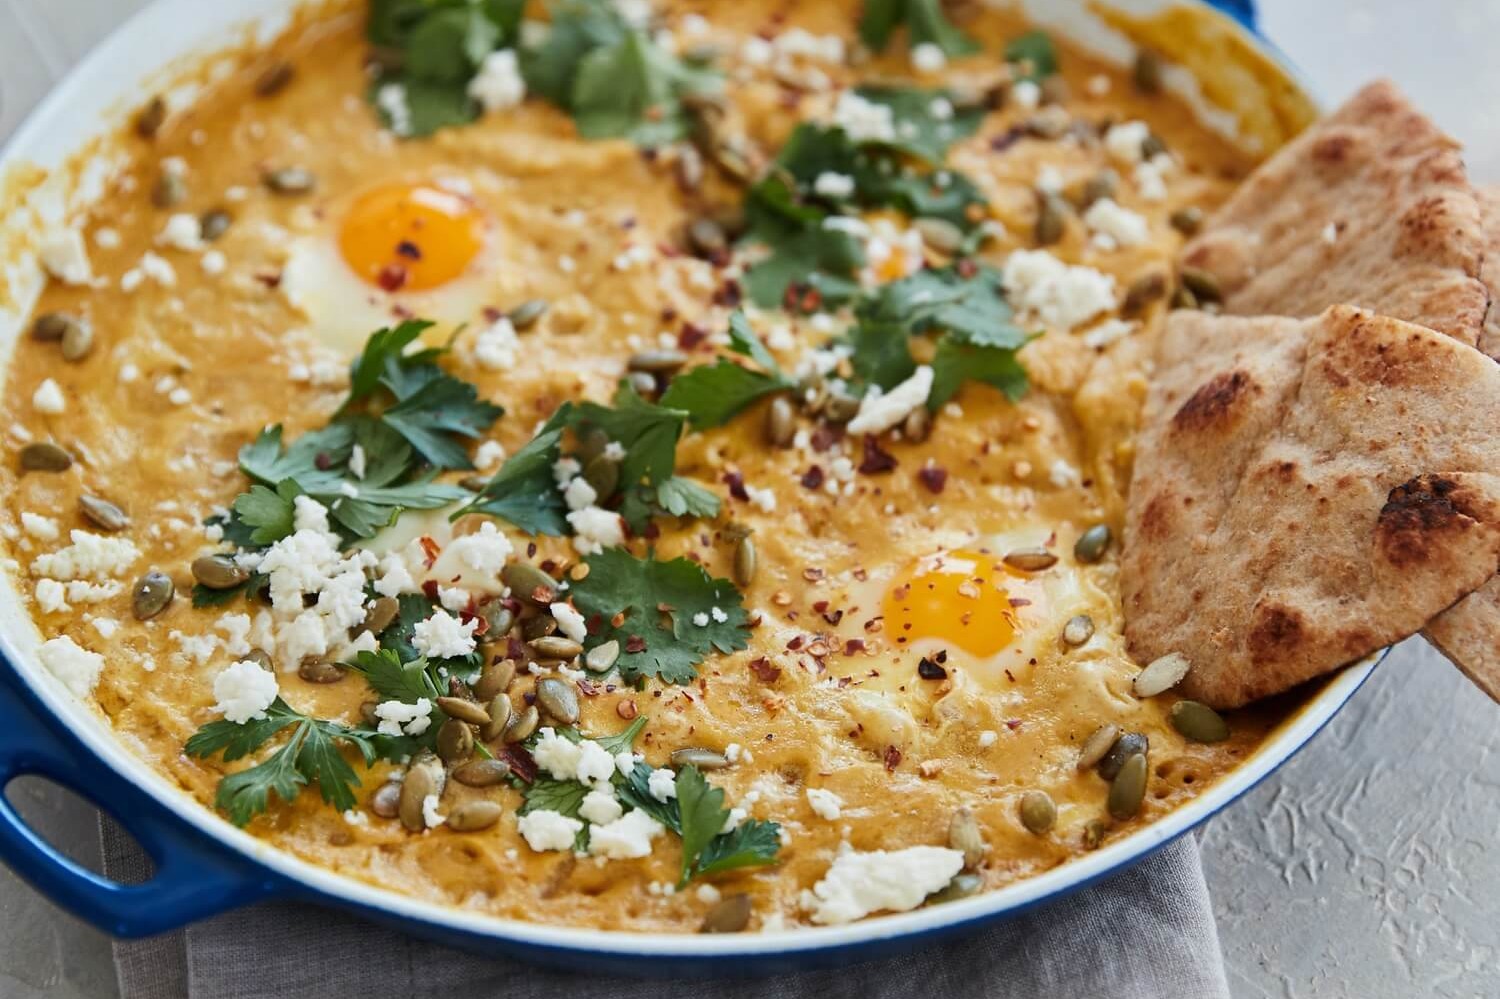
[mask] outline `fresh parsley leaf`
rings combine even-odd
[[[873,51],[883,51],[896,28],[904,24],[908,29],[908,42],[911,47],[921,44],[936,44],[947,56],[956,57],[979,51],[980,45],[950,22],[942,7],[942,0],[866,0],[858,31],[862,41]]]
[[[853,275],[865,262],[863,245],[849,232],[824,228],[820,225],[769,243],[771,252],[767,258],[752,265],[745,274],[744,283],[752,301],[762,308],[776,308],[786,304],[790,288],[801,287],[815,291],[817,308],[835,308],[851,300],[860,288]]]
[[[915,368],[910,346],[910,334],[900,322],[868,320],[855,324],[846,335],[852,351],[850,362],[856,375],[864,381],[889,389],[911,376]]]
[[[696,429],[721,425],[765,395],[790,388],[795,384],[783,374],[777,362],[755,333],[742,312],[736,311],[729,319],[730,349],[753,360],[764,370],[756,372],[722,358],[711,366],[700,366],[675,377],[662,398],[662,406],[687,411],[690,426]],[[659,488],[658,503],[671,514],[682,515],[675,507],[683,504],[667,499]],[[718,504],[715,497],[712,512],[696,515],[715,516]],[[712,496],[700,487],[692,486],[708,496]]]
[[[865,100],[889,107],[896,125],[897,138],[891,147],[933,164],[940,164],[953,144],[975,134],[983,123],[985,108],[961,102],[948,90],[890,86],[862,86],[855,91]]]
[[[742,311],[737,310],[729,316],[729,330],[730,348],[734,351],[750,358],[758,364],[766,374],[782,380],[784,376],[774,357],[756,334]]]
[[[360,354],[351,365],[349,394],[340,411],[344,412],[352,405],[369,397],[378,391],[389,370],[400,370],[403,364],[403,355],[409,345],[418,340],[421,335],[435,324],[424,320],[408,320],[394,327],[380,329],[370,336]]]
[[[453,515],[454,519],[467,513],[479,513],[503,519],[529,534],[558,536],[567,533],[566,506],[554,480],[553,467],[560,457],[560,443],[563,431],[571,419],[571,405],[564,404],[533,439],[505,461],[501,467],[472,502]]]
[[[705,877],[748,866],[760,866],[774,863],[781,845],[779,824],[771,821],[748,819],[731,831],[714,837],[704,848],[698,858],[693,877]]]
[[[389,653],[395,656],[400,664],[410,664],[423,659],[422,653],[413,646],[414,625],[431,617],[440,606],[424,594],[413,593],[398,595],[399,612],[396,619],[378,636],[382,655]],[[439,669],[443,669],[463,680],[470,681],[483,665],[483,655],[477,650],[465,657],[426,660],[427,667],[435,678]]]
[[[399,432],[425,460],[437,468],[469,469],[473,467],[464,446],[453,439],[454,435],[476,439],[504,412],[501,408],[479,400],[476,386],[444,374],[438,374],[382,414],[381,418],[385,424]]]
[[[717,516],[721,505],[719,497],[708,489],[689,479],[674,475],[655,488],[655,503],[667,514],[678,517],[700,518],[711,518]]]
[[[928,408],[935,411],[952,398],[966,379],[980,381],[998,388],[1014,403],[1025,395],[1029,385],[1028,377],[1013,348],[986,345],[974,342],[959,334],[949,333],[939,340],[932,363],[934,377],[928,400]]]
[[[630,30],[615,7],[606,0],[562,0],[551,7],[549,28],[544,42],[539,47],[521,52],[521,66],[528,90],[563,108],[570,107],[573,86],[582,60],[592,51],[617,45]]]
[[[675,451],[687,417],[687,413],[645,401],[628,382],[621,382],[613,399],[613,408],[591,403],[580,403],[574,410],[576,427],[594,427],[604,432],[610,440],[619,443],[626,451],[620,470],[621,485],[645,484],[656,485],[670,477],[675,467]]]
[[[730,581],[710,577],[701,566],[683,557],[664,562],[651,557],[639,560],[623,549],[615,548],[587,557],[588,575],[572,584],[573,603],[586,619],[597,616],[604,626],[588,639],[591,647],[615,639],[622,649],[616,665],[627,684],[649,675],[677,685],[695,680],[698,666],[711,652],[729,653],[747,647],[747,620],[740,593]],[[616,628],[611,619],[623,612],[625,620]]]
[[[750,820],[729,833],[722,832],[731,812],[724,805],[725,793],[708,782],[696,767],[688,766],[678,771],[675,784],[682,845],[680,888],[696,877],[743,867],[773,863],[780,846],[779,827],[774,823]]]
[[[627,727],[614,735],[593,738],[598,744],[613,756],[633,749],[636,740],[648,722],[647,716],[641,714]]]
[[[1005,60],[1021,71],[1020,79],[1036,81],[1055,74],[1059,68],[1056,50],[1050,35],[1043,31],[1035,30],[1012,39],[1005,47],[1004,54]]]
[[[288,478],[277,484],[274,490],[262,485],[253,485],[250,491],[237,497],[232,506],[235,514],[242,523],[251,528],[250,541],[257,545],[268,545],[294,532],[294,498],[305,493],[294,478]]]
[[[350,669],[363,675],[370,688],[384,700],[395,700],[412,705],[424,698],[433,700],[443,692],[434,671],[423,656],[404,662],[397,650],[386,648],[375,652],[363,651],[358,653],[354,661],[344,664]]]

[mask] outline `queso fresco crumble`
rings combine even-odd
[[[1272,709],[1245,710],[1211,731],[1174,728],[1166,688],[1142,694],[1122,642],[1115,553],[1148,349],[1168,308],[1214,308],[1213,284],[1172,266],[1180,244],[1251,163],[1165,91],[1152,52],[1122,73],[997,10],[816,0],[788,5],[580,1],[408,7],[376,0],[309,13],[268,49],[238,53],[192,104],[150,97],[120,139],[128,159],[85,219],[37,238],[49,280],[10,371],[3,530],[12,577],[32,599],[43,665],[187,794],[280,849],[359,880],[492,916],[622,930],[735,932],[836,924],[973,895],[1049,869],[1165,814],[1237,764],[1279,719]]]

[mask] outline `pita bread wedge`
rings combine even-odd
[[[1169,652],[1183,653],[1194,664],[1180,691],[1225,709],[1291,688],[1418,631],[1434,615],[1484,584],[1500,567],[1500,389],[1500,367],[1478,352],[1427,328],[1338,305],[1311,319],[1222,317],[1193,312],[1173,312],[1161,339],[1129,496],[1122,566],[1122,594],[1130,653],[1142,664]]]
[[[1495,576],[1480,589],[1470,594],[1429,623],[1423,634],[1430,642],[1494,700],[1500,701],[1500,576]]]
[[[1479,208],[1464,169],[1458,145],[1409,104],[1389,81],[1366,86],[1335,113],[1310,127],[1261,166],[1211,218],[1184,251],[1183,264],[1212,273],[1222,288],[1224,311],[1231,314],[1313,316],[1335,303],[1350,303],[1383,315],[1421,323],[1471,345],[1476,344],[1489,297],[1479,275],[1483,244]]]
[[[1500,187],[1489,186],[1477,189],[1476,195],[1481,212],[1484,238],[1484,258],[1481,270],[1481,278],[1491,297],[1490,305],[1479,333],[1478,348],[1500,362]]]

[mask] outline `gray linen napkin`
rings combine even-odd
[[[295,904],[265,903],[149,940],[115,943],[122,999],[336,999],[360,994],[402,999],[457,993],[471,999],[658,999],[662,994],[703,999],[906,999],[927,993],[963,999],[997,996],[1110,997],[1114,999],[1230,999],[1219,944],[1195,839],[1187,835],[1130,870],[1065,899],[1040,907],[970,937],[886,961],[760,980],[652,982],[545,971],[508,959],[487,959],[421,941],[338,912]],[[101,825],[105,872],[122,882],[145,878],[148,864],[133,842],[107,819]]]

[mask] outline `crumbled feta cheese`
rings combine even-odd
[[[912,68],[921,73],[937,73],[944,69],[947,63],[947,58],[941,47],[931,42],[925,42],[914,46],[910,50],[909,57]]]
[[[495,468],[506,458],[506,451],[503,445],[496,441],[489,440],[484,442],[477,448],[472,460],[479,471],[487,471]]]
[[[279,692],[276,676],[255,662],[243,660],[229,665],[216,676],[213,682],[213,691],[217,701],[214,710],[222,713],[226,720],[242,725],[253,719],[264,719],[269,706],[276,700]]]
[[[33,393],[32,402],[33,407],[37,412],[50,415],[62,414],[66,408],[66,400],[57,382],[50,378],[46,378]]]
[[[840,796],[833,792],[825,789],[808,787],[806,791],[806,797],[814,813],[824,820],[835,821],[841,817],[843,802]]]
[[[147,278],[163,287],[170,288],[176,286],[176,272],[170,262],[151,251],[146,251],[135,268],[131,269],[121,276],[120,285],[122,290],[128,292],[135,291]]]
[[[34,592],[36,601],[40,609],[46,613],[54,613],[70,609],[66,599],[66,590],[64,584],[52,579],[43,578],[37,581]]]
[[[481,367],[493,371],[511,370],[515,365],[520,344],[516,330],[508,317],[502,316],[480,331],[476,337],[474,345],[474,357]]]
[[[76,696],[85,697],[93,691],[104,665],[103,657],[80,646],[70,637],[60,636],[44,642],[38,650],[38,657],[41,663]]]
[[[1093,97],[1102,97],[1108,94],[1112,88],[1112,82],[1109,76],[1101,73],[1091,76],[1086,84],[1086,92]]]
[[[477,619],[462,621],[439,609],[428,619],[416,623],[413,628],[412,646],[419,652],[430,658],[436,659],[465,657],[472,653],[476,646],[474,634],[478,624]]]
[[[391,131],[398,136],[410,135],[412,127],[411,114],[406,87],[399,83],[387,83],[379,87],[376,93],[376,105],[383,114]]]
[[[484,521],[479,530],[454,538],[434,563],[431,572],[434,578],[459,581],[473,588],[498,590],[498,576],[514,549],[510,540],[492,521]]]
[[[94,243],[102,249],[114,249],[119,247],[123,241],[119,231],[111,227],[100,227],[94,233]]]
[[[978,736],[978,745],[982,748],[990,748],[995,744],[998,738],[998,733],[993,730],[982,730]]]
[[[171,215],[157,238],[157,243],[186,251],[196,251],[203,248],[202,228],[199,219],[196,215],[184,212]]]
[[[1115,306],[1114,277],[1088,267],[1068,265],[1044,250],[1016,250],[1007,258],[1002,273],[1002,283],[1011,302],[1019,311],[1031,314],[1048,326],[1068,331]]]
[[[1053,486],[1060,489],[1078,485],[1081,481],[1081,476],[1077,469],[1065,459],[1059,457],[1053,461],[1049,469],[1049,480]]]
[[[619,514],[594,506],[568,513],[566,519],[574,531],[573,545],[576,551],[583,555],[596,554],[607,548],[621,546],[624,542],[624,532]]]
[[[629,776],[634,770],[638,757],[632,751],[626,750],[615,755],[614,762],[617,770],[623,776]]]
[[[1099,198],[1088,208],[1083,217],[1086,226],[1097,236],[1105,236],[1110,242],[1109,249],[1119,246],[1124,247],[1140,245],[1147,240],[1149,233],[1148,225],[1144,217],[1119,205],[1112,198]]]
[[[538,852],[572,850],[576,836],[583,827],[584,823],[554,810],[538,809],[517,817],[517,829],[532,850]]]
[[[396,700],[383,701],[375,707],[374,714],[379,720],[377,730],[383,734],[394,736],[406,735],[419,736],[427,730],[431,722],[432,702],[426,698],[421,698],[414,705]]]
[[[676,797],[675,782],[676,778],[674,772],[669,769],[653,769],[648,778],[648,791],[653,798],[662,803]]]
[[[1041,90],[1038,84],[1030,80],[1021,80],[1013,85],[1010,92],[1010,97],[1017,107],[1023,110],[1034,110],[1039,106],[1041,98]]]
[[[814,191],[819,196],[837,199],[847,199],[855,192],[855,182],[853,177],[848,175],[830,171],[824,171],[817,176],[814,183]]]
[[[579,815],[589,822],[598,825],[604,825],[615,821],[623,815],[623,807],[607,785],[602,789],[591,790],[585,796],[579,808]]]
[[[294,499],[294,530],[326,533],[330,532],[330,526],[327,508],[310,496],[298,495]]]
[[[869,142],[891,143],[896,137],[892,110],[889,106],[871,102],[850,89],[839,94],[833,113],[833,124],[843,130],[855,143]]]
[[[382,596],[395,597],[402,593],[416,592],[418,587],[404,559],[395,552],[385,556],[380,563],[380,575],[373,584],[376,593]]]
[[[1114,318],[1110,318],[1102,321],[1082,335],[1082,339],[1085,345],[1091,348],[1097,349],[1105,347],[1130,334],[1138,328],[1138,323]]]
[[[201,255],[200,265],[204,273],[213,276],[221,275],[227,268],[227,259],[223,252],[216,249],[211,249]]]
[[[82,234],[77,229],[67,228],[53,231],[43,237],[38,250],[41,265],[53,277],[69,285],[89,285],[93,279],[92,269]]]
[[[721,893],[714,885],[707,883],[703,883],[695,890],[695,894],[699,901],[705,904],[712,905],[718,903],[722,897]]]
[[[139,556],[139,550],[127,539],[101,536],[77,529],[70,530],[71,545],[52,553],[39,556],[33,561],[31,569],[34,574],[59,580],[90,579],[102,580],[119,574],[132,565]]]
[[[1135,120],[1114,125],[1109,128],[1104,137],[1104,146],[1110,157],[1126,165],[1138,163],[1143,160],[1144,144],[1150,134],[1150,127],[1142,121]]]
[[[1062,173],[1054,166],[1046,165],[1038,172],[1035,184],[1036,189],[1042,193],[1056,195],[1063,191],[1065,184]]]
[[[920,365],[909,378],[899,384],[886,393],[878,394],[871,390],[861,401],[860,409],[847,428],[851,434],[880,433],[895,426],[919,406],[925,404],[931,391],[934,376],[933,369],[927,365]]]
[[[422,804],[422,814],[425,827],[430,829],[441,825],[446,821],[446,817],[438,811],[439,797],[436,793],[424,796]]]
[[[468,94],[482,106],[487,113],[519,105],[525,99],[526,87],[518,65],[517,52],[513,49],[502,49],[490,53],[484,59],[477,74],[469,81]]]
[[[21,524],[26,533],[43,541],[54,541],[61,535],[57,522],[51,518],[36,514],[29,511],[23,511],[20,515]]]
[[[590,831],[588,851],[591,855],[617,859],[627,859],[645,857],[651,853],[653,840],[664,832],[664,826],[641,809],[636,809],[609,823],[593,826]]]
[[[596,490],[583,477],[579,476],[571,480],[563,490],[564,500],[570,511],[577,511],[593,506],[598,497]]]
[[[764,512],[770,513],[775,511],[777,507],[777,498],[775,492],[769,488],[759,488],[746,482],[745,489],[751,503]]]
[[[587,624],[582,614],[567,603],[555,602],[550,605],[550,611],[560,630],[564,636],[576,642],[583,642],[588,634]]]
[[[120,625],[119,621],[111,618],[96,617],[91,619],[90,623],[102,638],[109,639],[113,637],[118,631]]]
[[[951,849],[928,846],[918,846],[895,851],[847,852],[841,854],[805,899],[813,922],[824,925],[847,923],[881,911],[907,911],[920,905],[928,895],[943,888],[963,868],[963,853]]]

